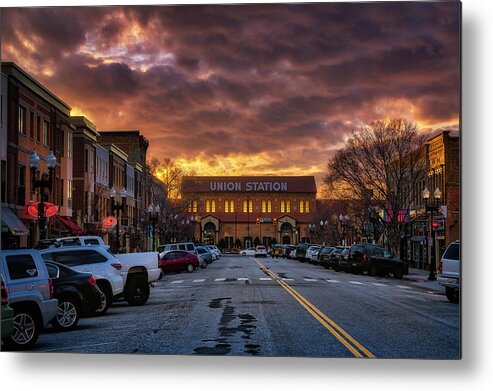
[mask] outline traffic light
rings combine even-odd
[[[256,224],[260,224],[260,218],[257,218],[256,220]]]

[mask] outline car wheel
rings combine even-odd
[[[239,255],[244,256],[246,256],[246,254],[247,253],[243,252]]]
[[[398,269],[394,270],[393,274],[394,278],[398,279],[402,279],[404,274],[402,269],[400,268],[396,268]]]
[[[186,270],[188,273],[192,273],[195,269],[193,265],[194,264],[188,263],[190,264],[187,264]]]
[[[52,322],[54,328],[59,331],[69,331],[75,329],[77,325],[80,318],[80,306],[79,302],[75,299],[68,297],[64,298],[60,298],[57,311],[57,314]]]
[[[14,309],[13,329],[11,335],[3,341],[7,347],[13,350],[23,350],[31,348],[36,344],[39,334],[41,325],[37,315],[34,310],[29,308],[19,307]]]
[[[97,316],[101,316],[105,314],[109,308],[112,302],[112,293],[110,289],[107,285],[103,284],[98,284],[98,286],[101,291],[101,306],[97,309],[95,311],[95,315]]]
[[[446,295],[449,301],[453,303],[458,303],[459,301],[459,289],[454,288],[450,287],[446,287]]]
[[[137,306],[140,305],[144,305],[147,301],[150,294],[150,290],[149,285],[146,279],[142,276],[129,276],[125,289],[124,297],[128,304]]]

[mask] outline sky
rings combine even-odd
[[[138,129],[150,142],[148,157],[170,158],[182,167],[199,175],[315,175],[319,184],[326,173],[327,160],[342,146],[352,130],[378,119],[404,117],[415,121],[422,132],[433,134],[441,130],[459,131],[460,95],[460,3],[451,2],[274,4],[179,6],[4,8],[1,13],[1,61],[13,61],[72,107],[72,115],[85,115],[100,130]]]

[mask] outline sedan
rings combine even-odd
[[[80,318],[81,317],[93,315],[102,305],[102,291],[97,287],[95,279],[91,273],[79,272],[59,263],[51,261],[45,261],[49,275],[53,282],[54,296],[58,301],[58,309],[56,317],[53,319],[52,324],[55,329],[62,331],[67,331],[75,329]]]
[[[160,266],[163,272],[177,272],[186,271],[190,273],[199,268],[199,261],[198,256],[181,250],[170,250],[172,251],[167,251],[160,254]]]
[[[239,253],[243,256],[255,256],[256,252],[256,251],[255,247],[250,247],[248,248],[243,250]]]

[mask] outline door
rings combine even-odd
[[[38,268],[31,254],[21,254],[17,255],[10,255],[5,257],[6,269],[8,272],[8,288],[12,302],[15,302],[16,297],[24,294],[24,292],[38,290],[43,293],[44,298],[49,297],[48,291],[48,287],[46,279],[42,278],[41,272]]]
[[[164,262],[163,267],[164,271],[175,271],[175,266],[176,252],[170,252],[166,254],[165,255],[163,261],[164,259]]]

